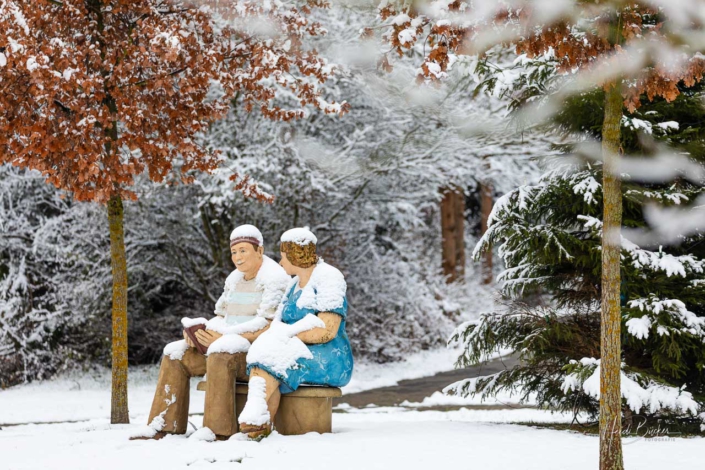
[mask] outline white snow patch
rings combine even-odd
[[[669,129],[679,130],[679,123],[675,121],[665,121],[667,122],[662,122],[657,124],[657,126],[665,131]]]
[[[260,245],[263,245],[263,237],[259,229],[252,225],[248,224],[244,224],[237,227],[231,232],[230,236],[230,240],[232,240],[243,237],[252,238],[258,240]]]
[[[181,360],[185,352],[190,348],[184,339],[180,340],[169,343],[164,347],[163,354],[173,360]]]
[[[216,437],[213,431],[209,428],[204,426],[191,434],[189,439],[194,441],[215,442]]]
[[[197,318],[193,318],[183,317],[181,320],[182,326],[185,328],[189,328],[193,326],[203,324],[203,325],[207,324],[208,320],[205,318],[201,317]]]
[[[317,244],[317,237],[306,227],[301,228],[294,228],[287,231],[283,233],[280,239],[280,242],[292,242],[296,244],[301,246],[305,246],[310,243]]]
[[[415,41],[416,37],[416,28],[406,28],[398,33],[398,38],[401,45],[410,44]]]
[[[238,419],[240,424],[247,424],[259,426],[266,424],[270,422],[270,416],[266,399],[266,382],[264,378],[260,377],[254,377],[249,380],[247,401]]]
[[[29,58],[28,59],[26,63],[26,67],[29,72],[31,72],[40,67],[36,60],[36,57],[33,56]]]
[[[287,370],[296,366],[296,361],[301,358],[311,359],[313,355],[309,349],[296,335],[302,332],[317,328],[325,327],[324,322],[314,315],[308,313],[305,317],[291,325],[276,320],[272,322],[270,328],[262,334],[258,338],[250,347],[247,357],[247,364],[258,363],[271,368],[274,372],[286,377]]]
[[[644,339],[648,338],[650,329],[652,324],[651,319],[647,316],[643,316],[639,318],[632,318],[627,320],[626,324],[628,332],[639,339]]]
[[[269,321],[262,317],[257,316],[253,316],[251,320],[235,325],[230,325],[226,323],[224,317],[216,316],[207,322],[206,329],[217,332],[223,335],[241,335],[245,333],[250,333],[258,331],[266,327],[269,323]]]
[[[699,408],[691,393],[686,391],[682,388],[675,388],[652,382],[643,387],[622,370],[620,380],[620,388],[622,397],[633,412],[638,413],[646,406],[651,414],[664,408],[685,413],[696,415]],[[575,373],[567,375],[561,388],[566,394],[573,390],[578,390],[581,386],[583,391],[597,400],[600,398],[600,360],[592,358],[583,358],[581,362],[583,366],[595,367],[592,373],[581,385],[579,376]]]
[[[343,274],[336,268],[324,262],[320,257],[318,262],[314,268],[308,283],[303,287],[299,298],[296,303],[297,307],[302,308],[309,308],[321,312],[341,308],[343,305],[347,287]],[[277,313],[277,318],[280,318],[282,308],[284,304],[281,304]],[[298,276],[292,280],[292,284],[298,283]]]
[[[430,396],[425,398],[420,402],[414,402],[404,401],[399,405],[414,408],[418,408],[438,406],[460,406],[483,405],[516,405],[520,404],[521,392],[514,393],[504,392],[499,393],[492,397],[488,397],[484,399],[478,395],[465,397],[457,395],[448,395],[440,391],[436,391]],[[536,405],[536,396],[532,393],[522,405]]]
[[[262,265],[257,273],[255,280],[257,289],[262,290],[262,298],[259,306],[257,310],[257,315],[266,318],[271,319],[280,303],[291,280],[291,278],[280,265],[264,254]],[[224,291],[216,303],[214,311],[215,315],[225,315],[225,309],[230,293],[234,291],[238,283],[244,279],[244,274],[236,269],[227,278],[224,285]]]
[[[251,343],[248,340],[237,334],[225,334],[213,342],[208,348],[207,355],[218,353],[226,353],[231,354],[248,352]]]

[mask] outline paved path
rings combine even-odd
[[[511,356],[491,361],[483,365],[443,372],[429,377],[401,381],[395,386],[385,387],[347,395],[334,399],[334,406],[341,403],[346,403],[354,407],[359,408],[372,404],[379,406],[396,406],[406,400],[413,402],[420,402],[425,398],[442,389],[452,383],[467,378],[490,374],[514,367],[519,361],[514,357]],[[502,407],[502,405],[477,405],[472,408],[495,408]],[[513,408],[518,407],[514,404]]]

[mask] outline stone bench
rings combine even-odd
[[[341,388],[302,385],[294,392],[287,394],[282,394],[279,407],[275,417],[274,426],[281,435],[301,435],[309,432],[328,433],[332,432],[332,412],[333,398],[342,397]],[[247,398],[248,388],[248,383],[236,383],[235,398],[236,422],[244,406]],[[201,391],[206,391],[206,381],[201,381],[196,388]]]

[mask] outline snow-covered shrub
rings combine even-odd
[[[93,320],[93,313],[100,309],[100,304],[109,298],[109,285],[108,238],[98,230],[105,222],[99,206],[91,204],[75,204],[61,197],[53,187],[49,187],[38,172],[24,171],[9,167],[0,167],[0,387],[37,377],[46,377],[86,350],[74,333]]]

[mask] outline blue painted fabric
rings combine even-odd
[[[287,370],[287,376],[276,373],[270,368],[259,363],[248,364],[248,375],[253,367],[257,367],[266,371],[281,381],[280,392],[284,394],[293,392],[302,384],[325,386],[340,387],[347,385],[351,379],[353,367],[353,358],[349,340],[345,330],[348,305],[346,297],[342,307],[325,311],[341,315],[342,319],[337,334],[331,341],[321,344],[311,344],[307,345],[313,356],[312,359],[301,358],[297,362],[296,366]],[[292,324],[310,314],[322,313],[309,308],[298,308],[296,303],[302,291],[295,291],[295,285],[288,292],[283,300],[282,321],[288,324]]]

